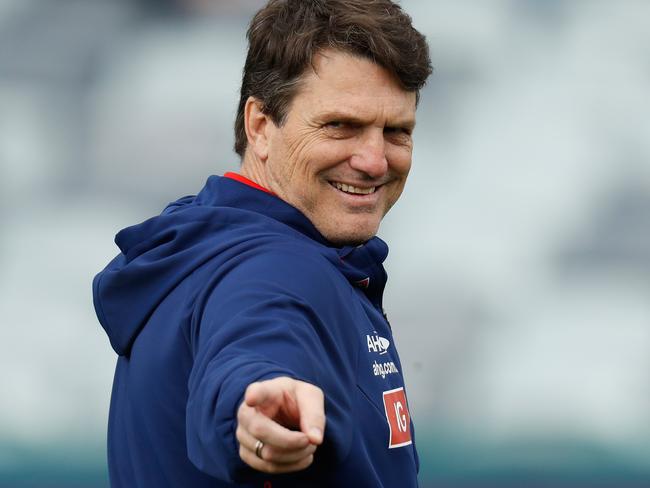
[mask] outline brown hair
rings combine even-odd
[[[243,157],[247,144],[244,122],[244,110],[246,102],[251,95],[262,103],[262,110],[271,117],[276,125],[283,125],[291,102],[299,87],[302,75],[319,51],[330,48],[361,56],[369,59],[393,73],[406,91],[415,91],[418,96],[432,70],[426,38],[413,27],[411,18],[396,4],[389,0],[271,0],[253,17],[247,33],[249,48],[243,72],[240,100],[235,123],[235,151]]]

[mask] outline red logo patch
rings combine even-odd
[[[386,415],[390,430],[390,435],[389,448],[403,447],[412,444],[410,424],[410,416],[403,387],[383,392],[383,399]]]

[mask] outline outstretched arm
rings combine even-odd
[[[268,473],[284,473],[297,471],[307,468],[313,461],[313,456],[317,446],[322,443],[325,426],[324,397],[321,389],[309,383],[286,377],[279,377],[273,379],[250,384],[247,388],[244,399],[238,410],[236,436],[240,444],[239,455],[244,462],[254,469]],[[263,447],[259,448],[258,440],[263,443]]]
[[[297,472],[313,463],[335,463],[347,456],[353,436],[350,387],[355,385],[355,371],[352,365],[357,345],[343,336],[337,324],[346,323],[346,319],[332,303],[343,303],[326,268],[285,247],[246,258],[223,274],[212,272],[210,284],[197,302],[190,337],[194,360],[188,384],[187,419],[187,451],[189,459],[200,470],[214,477],[232,484],[248,483],[261,478],[263,473]],[[327,406],[327,447],[323,441],[325,424],[324,402]],[[311,427],[320,428],[320,435],[308,433]],[[313,452],[318,445],[320,451],[313,460]],[[257,450],[259,440],[267,445]]]

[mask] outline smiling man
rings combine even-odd
[[[119,232],[115,239],[122,252],[93,281],[96,313],[118,355],[109,419],[108,452],[111,485],[115,487],[253,487],[417,487],[418,460],[400,360],[381,303],[387,277],[382,264],[389,250],[376,236],[381,220],[401,195],[410,169],[417,99],[432,69],[425,38],[412,27],[410,18],[390,0],[273,0],[255,15],[248,30],[249,47],[235,128],[235,151],[242,157],[241,172],[211,177],[198,195],[173,202],[159,216]]]
[[[241,171],[244,175],[271,190],[282,199],[300,210],[331,243],[338,244],[363,243],[376,234],[381,220],[402,192],[411,163],[412,142],[411,133],[415,124],[416,93],[405,91],[393,74],[370,60],[340,50],[329,49],[316,53],[312,64],[301,77],[300,87],[282,124],[278,125],[264,111],[263,102],[253,97],[247,99],[245,108],[246,128],[251,147],[245,154]]]

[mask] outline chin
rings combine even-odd
[[[357,228],[355,229],[329,229],[319,230],[328,241],[337,246],[353,245],[354,246],[363,244],[375,236],[379,227],[374,227],[370,229]]]

